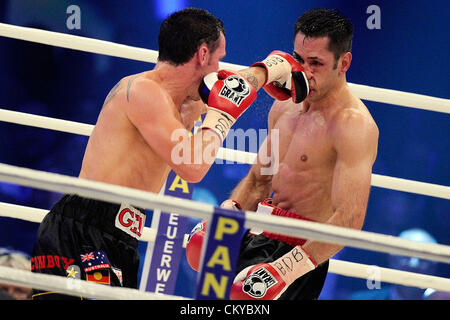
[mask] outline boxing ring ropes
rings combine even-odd
[[[114,185],[3,164],[0,164],[0,181],[61,193],[74,193],[91,198],[118,203],[118,199],[144,208],[157,209],[199,219],[210,219],[214,211],[214,207],[206,204]],[[386,235],[300,220],[271,216],[261,216],[254,212],[246,211],[245,227],[263,229],[271,232],[381,252],[421,258],[450,264],[450,246],[439,244],[421,243]],[[62,293],[96,299],[187,299],[189,298],[140,291],[135,289],[111,287],[79,280],[49,275],[35,274],[28,271],[4,267],[0,267],[0,281],[45,290],[58,291]],[[0,36],[88,52],[153,63],[157,61],[157,51],[123,45],[101,40],[0,23]],[[450,100],[411,93],[349,83],[350,88],[360,99],[438,112],[450,113]],[[93,125],[0,109],[0,121],[42,128],[80,135],[89,136],[93,129]],[[450,199],[450,187],[380,175],[372,174],[371,186],[446,199]],[[380,281],[404,285],[450,292],[450,279],[434,276],[377,267],[380,274]],[[0,215],[40,223],[47,210],[4,203],[0,203]],[[330,259],[329,272],[347,276],[365,279],[369,277],[367,270],[371,266],[350,262]],[[256,154],[237,150],[221,148],[217,157],[226,160],[249,164],[253,164]],[[145,227],[141,240],[149,242],[155,241],[157,230]],[[239,70],[247,67],[245,66],[221,62],[220,68]]]

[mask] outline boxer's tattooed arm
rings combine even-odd
[[[119,81],[111,90],[107,96],[104,102],[103,107],[109,103],[111,99],[113,99],[119,89],[121,81]]]
[[[258,89],[258,81],[256,77],[253,73],[248,71],[241,72],[245,77],[245,79],[256,89]]]
[[[135,76],[130,77],[128,81],[127,90],[127,100],[129,103],[129,98],[130,90],[132,83],[137,76],[138,75],[133,75]]]

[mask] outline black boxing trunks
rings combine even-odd
[[[139,255],[137,250],[138,242],[145,225],[145,211],[128,205],[111,203],[83,198],[76,195],[66,195],[59,200],[45,217],[40,225],[31,260],[31,271],[35,273],[42,273],[95,282],[112,286],[119,286],[137,288],[138,282]],[[56,292],[45,292],[33,289],[33,299],[79,299],[83,297],[63,295]]]
[[[293,249],[296,245],[303,245],[307,240],[268,232],[260,230],[251,230],[243,237],[236,274],[248,267],[256,264],[273,262]],[[304,275],[293,282],[279,298],[279,300],[313,300],[318,299],[323,287],[328,271],[329,260],[319,265],[312,271]],[[262,214],[268,214],[304,220],[311,220],[289,211],[277,207],[272,204],[270,198],[259,203],[257,213]]]

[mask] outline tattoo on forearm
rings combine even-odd
[[[119,89],[121,82],[120,80],[111,90],[107,96],[104,102],[103,107],[109,103],[111,99],[113,99]]]
[[[249,72],[245,72],[245,77],[248,82],[256,89],[258,89],[258,81],[256,77],[253,73]]]

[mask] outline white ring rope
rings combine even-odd
[[[87,124],[47,117],[8,110],[0,109],[0,121],[36,127],[81,135],[90,136],[94,128],[94,125]],[[372,186],[419,194],[447,199],[450,199],[450,187],[434,184],[380,175],[376,174],[372,174],[371,182]],[[229,149],[221,147],[217,155],[217,158],[229,161],[244,163],[249,164],[253,164],[258,154],[237,150]]]
[[[112,300],[185,300],[190,298],[154,293],[141,291],[134,289],[122,287],[113,287],[77,279],[70,279],[54,275],[31,273],[33,272],[2,266],[0,266],[0,282],[27,287],[31,287],[39,290],[55,292],[75,296],[81,296],[84,298]]]
[[[450,279],[422,274],[386,268],[376,266],[372,265],[372,266],[351,262],[330,259],[329,271],[340,275],[365,279],[375,280],[370,276],[376,273],[379,277],[378,281],[391,283],[405,286],[416,287],[424,289],[429,288],[441,291],[450,292]]]
[[[214,206],[180,198],[157,194],[140,190],[46,172],[18,167],[4,164],[0,164],[0,181],[3,181],[60,193],[74,193],[86,197],[117,203],[126,202],[143,208],[158,209],[165,212],[170,212],[205,220],[211,218],[214,211]],[[328,242],[370,250],[416,257],[450,263],[450,246],[426,243],[419,243],[396,237],[307,221],[295,220],[284,217],[259,215],[254,212],[246,211],[245,228],[257,228],[276,233],[325,242]]]
[[[80,135],[89,136],[91,135],[94,128],[94,125],[76,122],[53,118],[43,116],[20,112],[3,109],[0,109],[0,121],[29,126],[52,130]]]
[[[421,288],[430,288],[441,291],[450,291],[450,279],[439,277],[379,267],[332,259],[330,261],[328,272],[341,275],[366,279],[370,276],[370,271],[374,270],[380,273],[380,282],[385,282]],[[0,202],[0,216],[5,216],[40,223],[45,215],[48,213],[48,210],[33,208]],[[155,242],[157,230],[151,228],[145,227],[140,241]]]
[[[158,55],[158,51],[129,46],[101,40],[43,30],[0,23],[0,36],[66,48],[99,54],[108,55],[123,58],[152,63],[156,63]],[[402,106],[415,108],[439,112],[450,113],[450,99],[440,98],[400,91],[349,83],[349,86],[355,94],[362,99]],[[239,65],[221,62],[220,68],[235,70],[241,70],[248,67]]]

